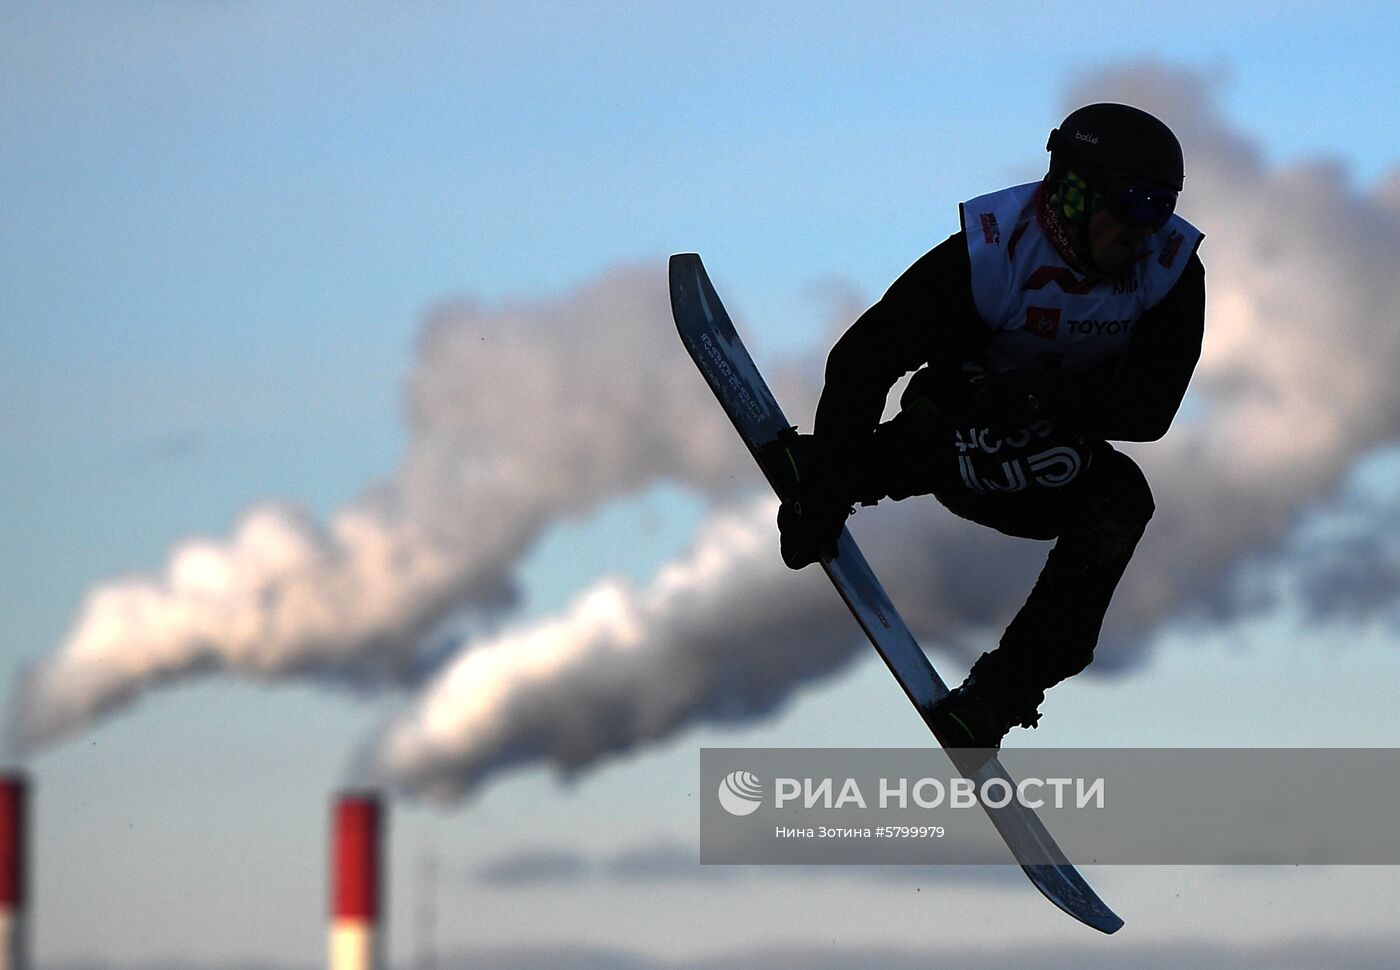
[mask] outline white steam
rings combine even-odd
[[[706,489],[724,490],[747,459],[732,448],[731,433],[687,359],[677,353],[664,271],[619,271],[561,300],[489,311],[458,304],[430,315],[407,389],[411,442],[398,474],[322,525],[289,504],[266,504],[248,511],[227,539],[190,541],[173,550],[162,574],[115,580],[91,590],[65,642],[25,679],[20,696],[19,738],[32,746],[72,733],[155,685],[213,670],[268,680],[297,675],[366,687],[415,683],[430,671],[434,657],[424,649],[427,635],[454,612],[503,610],[514,602],[513,570],[545,527],[668,475]]]

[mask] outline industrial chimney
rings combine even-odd
[[[345,793],[338,798],[333,811],[330,970],[381,970],[382,943],[380,929],[380,837],[383,814],[379,797],[374,793]]]
[[[27,927],[27,833],[26,829],[27,783],[23,776],[16,774],[0,774],[0,970],[28,970]]]

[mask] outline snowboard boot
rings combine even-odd
[[[984,654],[973,667],[964,683],[934,705],[930,717],[932,729],[944,746],[953,749],[981,749],[982,755],[963,758],[975,767],[995,756],[1011,726],[1036,727],[1040,716],[1037,710],[1044,692],[1027,688],[1001,667],[992,654]]]

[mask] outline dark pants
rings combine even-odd
[[[1086,668],[1091,660],[1112,595],[1155,508],[1151,491],[1140,469],[1130,458],[1101,441],[1079,446],[1088,461],[1072,481],[1054,488],[1031,481],[1022,491],[973,491],[959,467],[957,452],[951,445],[952,430],[945,419],[905,412],[877,429],[873,490],[896,500],[930,493],[955,514],[1012,536],[1056,541],[1031,593],[1006,630],[997,649],[983,656],[972,670],[981,680],[1000,682],[1013,697],[1013,706],[1030,715],[1042,700],[1044,690]]]

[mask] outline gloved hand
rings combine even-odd
[[[773,443],[764,459],[784,500],[780,507],[777,519],[784,562],[791,568],[799,569],[825,558],[835,558],[837,544],[846,519],[852,512],[853,497],[849,495],[845,477],[840,474],[835,456],[820,446],[812,436],[789,433]]]
[[[814,501],[810,499],[800,504],[785,502],[780,506],[777,518],[782,558],[790,569],[799,569],[822,560],[836,558],[837,544],[847,518],[852,512],[851,505],[842,502]]]
[[[972,411],[975,421],[1001,435],[1011,434],[1038,422],[1058,423],[1063,417],[1063,395],[1055,380],[1050,376],[1036,370],[1022,369],[992,374],[981,379],[972,399]]]

